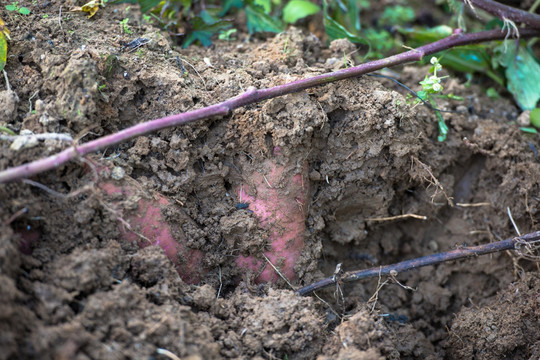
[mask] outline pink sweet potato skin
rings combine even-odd
[[[125,240],[137,243],[139,247],[143,248],[147,246],[158,246],[162,248],[167,256],[174,264],[176,269],[180,276],[186,283],[193,284],[199,283],[200,279],[206,272],[202,264],[203,253],[197,250],[189,249],[186,245],[186,238],[178,223],[168,222],[163,212],[165,208],[176,206],[161,194],[155,194],[149,199],[143,197],[137,200],[137,209],[122,213],[122,217],[131,227],[131,231],[119,221],[119,228],[121,235]],[[100,182],[99,187],[111,198],[106,201],[124,200],[139,193],[138,189],[127,181],[118,182],[111,180]]]
[[[269,231],[270,249],[263,254],[273,263],[290,282],[296,278],[294,267],[304,247],[305,222],[307,213],[309,190],[308,167],[306,162],[301,169],[295,171],[296,164],[280,165],[273,159],[264,161],[263,171],[244,175],[246,182],[236,189],[240,203],[250,203],[248,208],[258,217],[260,226]],[[241,268],[257,273],[264,267],[264,269],[255,280],[259,283],[274,282],[280,278],[275,270],[260,256],[239,256],[236,260],[237,265]]]

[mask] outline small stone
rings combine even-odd
[[[10,146],[10,149],[14,151],[18,151],[25,148],[30,148],[34,147],[38,145],[38,141],[36,137],[31,135],[34,135],[32,131],[28,130],[21,130],[20,135],[20,136],[16,138]]]
[[[121,167],[117,166],[113,168],[111,172],[111,177],[115,180],[121,180],[125,175],[125,170]]]
[[[517,122],[519,126],[526,127],[530,126],[530,115],[531,111],[529,110],[525,110],[527,111],[523,111],[517,118]]]
[[[11,90],[6,90],[4,91],[0,91],[0,104],[3,104],[0,108],[0,118],[5,122],[9,122],[15,119],[17,115],[17,106],[19,102],[19,98],[15,92]]]

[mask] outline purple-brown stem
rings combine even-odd
[[[332,285],[339,281],[344,283],[356,281],[363,279],[389,275],[393,272],[399,273],[426,266],[430,266],[453,260],[464,259],[506,250],[517,250],[519,244],[519,247],[540,241],[540,231],[496,242],[470,247],[465,247],[450,251],[439,253],[405,261],[390,265],[383,266],[362,270],[347,272],[340,276],[329,277],[312,284],[296,290],[297,294],[304,296],[312,292]]]
[[[465,3],[469,2],[473,6],[480,8],[489,13],[497,17],[502,20],[510,20],[516,22],[525,24],[532,28],[540,29],[540,15],[539,15],[515,8],[490,0],[469,0]]]
[[[312,77],[265,89],[258,90],[252,87],[238,96],[211,106],[138,124],[120,131],[88,142],[84,144],[68,148],[55,155],[1,171],[0,172],[0,183],[5,183],[29,177],[60,166],[67,162],[139,136],[163,129],[217,116],[224,116],[234,109],[268,99],[300,91],[316,86],[362,75],[383,68],[420,60],[425,56],[458,46],[505,38],[508,34],[504,31],[495,30],[466,34],[457,29],[451,36],[421,47],[383,59],[370,62],[354,67]],[[523,29],[519,32],[521,37],[540,36],[540,29]]]

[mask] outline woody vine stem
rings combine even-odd
[[[457,28],[452,35],[430,44],[379,60],[372,61],[361,65],[291,82],[286,84],[259,90],[253,87],[248,88],[243,94],[220,103],[199,109],[138,124],[120,131],[88,142],[81,145],[76,145],[66,149],[55,155],[25,164],[0,171],[0,183],[6,183],[27,178],[52,169],[96,151],[101,150],[137,137],[170,127],[182,125],[217,116],[225,116],[235,109],[269,99],[300,91],[317,86],[363,75],[384,68],[421,60],[425,56],[458,46],[503,39],[508,36],[508,32],[501,30],[493,30],[467,34]],[[540,36],[540,16],[535,15],[538,19],[537,28],[522,28],[519,33],[521,38]]]
[[[297,290],[296,293],[303,296],[337,283],[344,283],[357,281],[363,279],[381,276],[394,276],[402,272],[411,270],[426,266],[433,266],[448,261],[464,259],[506,250],[517,250],[522,256],[539,260],[532,254],[539,247],[540,239],[540,231],[496,242],[470,247],[465,247],[445,252],[439,253],[405,261],[391,265],[381,266],[363,270],[352,271],[326,278]]]
[[[218,116],[223,116],[240,107],[303,90],[320,85],[363,75],[383,68],[420,60],[425,56],[458,46],[507,38],[511,32],[509,24],[509,30],[494,30],[468,34],[462,33],[461,29],[456,29],[453,34],[448,37],[427,45],[383,59],[370,62],[354,67],[295,81],[282,85],[270,88],[258,90],[251,87],[243,94],[220,103],[203,108],[142,123],[80,145],[75,145],[68,148],[55,155],[18,166],[0,171],[0,183],[6,183],[27,178],[58,167],[88,154],[152,132],[164,129]],[[491,0],[463,0],[475,11],[475,7],[483,9],[510,24],[515,36],[524,38],[540,36],[540,16],[501,4]],[[518,29],[515,23],[523,23],[526,27]]]
[[[425,56],[458,46],[507,38],[511,31],[494,30],[468,34],[462,33],[461,29],[457,29],[451,36],[421,47],[383,59],[370,62],[354,67],[295,81],[290,83],[270,88],[258,90],[251,87],[244,93],[236,97],[211,106],[138,124],[115,133],[66,149],[55,155],[18,166],[0,171],[0,183],[6,183],[27,178],[52,169],[96,151],[124,142],[130,139],[170,127],[182,125],[216,116],[224,116],[237,108],[269,99],[304,90],[316,86],[363,75],[383,68],[420,60]],[[515,31],[514,35],[523,38],[540,36],[540,16],[501,4],[491,0],[464,0],[474,11],[478,7],[498,17],[507,23],[511,22]],[[527,27],[519,29],[515,26],[514,22],[525,24]]]

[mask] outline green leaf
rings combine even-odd
[[[500,97],[496,89],[492,87],[491,87],[486,90],[486,94],[489,98],[496,99]]]
[[[522,44],[518,49],[512,45],[505,47],[504,43],[495,48],[494,60],[504,67],[507,80],[507,88],[513,95],[515,100],[522,110],[531,110],[535,108],[537,103],[540,98],[540,66],[535,59],[526,49]]]
[[[270,13],[271,9],[271,0],[253,0],[253,3],[263,8],[265,13],[268,14]]]
[[[234,38],[231,38],[232,35],[237,32],[237,29],[233,28],[226,30],[221,30],[218,36],[218,39],[228,41],[234,40]]]
[[[23,15],[28,15],[30,14],[30,10],[29,9],[25,7],[21,7],[19,10],[19,13]]]
[[[412,22],[415,18],[415,14],[413,9],[408,6],[403,6],[398,5],[394,6],[389,6],[385,7],[383,13],[379,19],[379,25],[383,26],[386,25],[394,26],[395,25],[403,25],[407,23]]]
[[[193,31],[188,35],[184,41],[183,46],[185,48],[193,42],[198,40],[203,46],[209,46],[212,44],[211,37],[215,34],[222,30],[230,28],[233,24],[229,21],[225,20],[216,21],[212,21],[212,17],[208,14],[203,14],[204,12],[200,13],[205,16],[198,16],[194,18],[192,23]]]
[[[348,0],[347,3],[348,12],[347,12],[349,19],[349,23],[354,25],[353,26],[358,33],[361,29],[360,13],[360,9],[358,7],[359,4],[357,0]]]
[[[7,43],[5,33],[0,31],[0,71],[2,71],[6,63],[7,57]]]
[[[532,110],[530,114],[530,124],[537,128],[540,128],[540,108],[536,108]]]
[[[247,25],[249,33],[251,34],[255,32],[271,32],[278,33],[284,30],[284,26],[279,19],[272,17],[264,12],[263,8],[259,6],[250,4],[245,7],[245,9],[247,20]]]
[[[212,16],[212,14],[205,10],[204,10],[199,13],[199,16],[203,21],[205,25],[211,25],[216,23],[220,21],[220,20],[218,17]],[[195,24],[194,27],[195,29]]]
[[[16,136],[14,135],[18,135],[10,129],[4,126],[0,126],[0,132],[3,132],[9,135]]]
[[[524,132],[534,134],[538,134],[538,131],[533,127],[520,127],[520,130]]]
[[[148,12],[155,7],[159,5],[161,1],[159,0],[126,0],[118,2],[121,3],[125,2],[128,3],[137,3],[140,5],[140,9],[142,13],[146,13]]]
[[[13,5],[6,5],[5,7],[7,11],[15,11],[17,10],[17,6]]]
[[[504,78],[492,69],[490,58],[485,51],[483,45],[471,45],[469,46],[456,48],[444,52],[444,55],[440,56],[440,60],[441,64],[460,72],[467,73],[479,72],[487,75],[500,85],[504,86]]]
[[[504,85],[504,78],[494,70],[491,64],[491,57],[486,53],[486,45],[478,44],[476,45],[469,45],[451,49],[434,55],[440,58],[440,63],[457,71],[465,73],[469,73],[478,72],[483,73],[491,78],[496,82],[502,86]],[[433,28],[425,29],[414,29],[397,27],[398,32],[407,37],[407,45],[411,47],[416,47],[442,39],[451,35],[453,30],[449,27],[445,25],[441,25]]]
[[[294,23],[298,20],[305,17],[318,13],[320,10],[319,6],[309,1],[305,0],[293,0],[288,3],[283,10],[283,20],[287,23]]]
[[[331,41],[332,40],[347,38],[350,41],[354,43],[360,43],[369,44],[367,41],[355,35],[350,32],[343,26],[329,16],[328,11],[328,6],[326,0],[323,0],[323,23],[327,34]]]
[[[219,17],[221,17],[228,13],[230,9],[234,7],[237,8],[243,8],[245,3],[241,0],[224,0],[222,4],[222,9],[220,13],[219,12]]]
[[[366,57],[373,58],[383,58],[385,53],[391,51],[394,47],[394,39],[392,35],[387,31],[383,29],[366,28],[363,32],[365,39],[369,42],[370,46],[370,51]]]
[[[449,26],[441,25],[436,27],[424,29],[418,29],[408,28],[396,27],[396,30],[403,35],[409,40],[413,42],[406,45],[413,47],[436,41],[451,35],[453,31]]]

